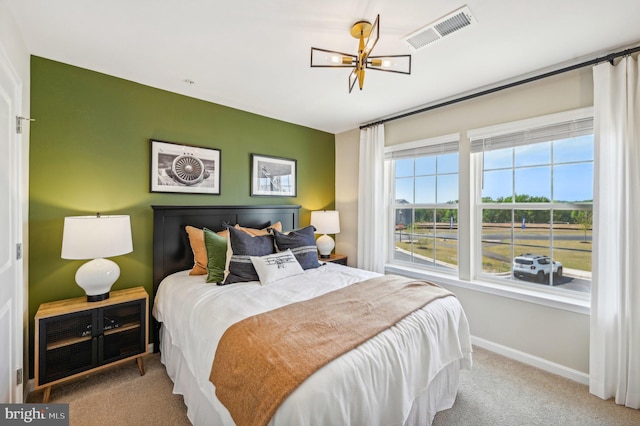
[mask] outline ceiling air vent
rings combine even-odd
[[[421,49],[461,29],[476,23],[468,7],[465,6],[406,36],[403,40],[411,50],[416,51]]]

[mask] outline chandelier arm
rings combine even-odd
[[[408,75],[411,75],[411,55],[386,55],[384,56],[368,56],[365,66],[366,68],[380,71],[391,72]]]
[[[355,83],[357,79],[357,68],[353,68],[352,72],[349,75],[348,85],[349,87],[349,93],[351,93],[355,85]]]
[[[367,57],[370,55],[373,49],[377,43],[379,39],[379,35],[380,15],[378,14],[374,22],[369,31],[368,35],[365,34],[367,38],[364,49]]]
[[[408,72],[393,70],[384,69],[373,67],[366,67],[367,69],[372,70],[384,72],[396,73],[399,74],[409,75],[412,73]]]
[[[310,66],[314,67],[341,68],[352,67],[357,63],[358,57],[355,55],[342,52],[312,47],[311,50],[311,61]],[[345,63],[348,58],[349,62]]]

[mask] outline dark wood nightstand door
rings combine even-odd
[[[39,358],[39,384],[44,384],[94,368],[98,365],[97,354],[97,342],[95,332],[97,325],[97,311],[87,310],[45,319],[38,322],[40,339],[39,350],[36,354]]]

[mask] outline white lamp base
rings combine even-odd
[[[331,253],[335,246],[334,240],[328,235],[324,234],[316,240],[316,244],[321,258],[329,258]]]
[[[107,299],[109,298],[109,292],[112,286],[119,277],[120,273],[120,268],[116,263],[108,259],[97,258],[82,265],[77,271],[75,277],[77,284],[85,290],[88,302],[94,302]]]

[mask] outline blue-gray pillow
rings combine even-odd
[[[315,229],[312,225],[301,229],[291,231],[288,233],[281,233],[274,229],[269,230],[274,235],[276,247],[278,251],[285,251],[289,248],[304,270],[315,268],[321,266],[318,260],[318,255],[315,237]]]
[[[252,236],[243,231],[232,227],[228,227],[231,247],[233,253],[229,261],[229,272],[223,284],[252,281],[259,281],[259,277],[251,261],[251,256],[263,256],[275,253],[274,238],[272,235],[257,236]]]

